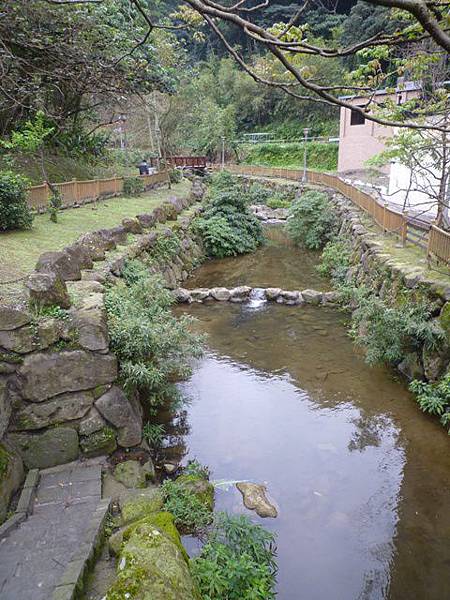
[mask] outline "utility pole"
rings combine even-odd
[[[306,183],[307,179],[307,141],[309,132],[309,128],[304,128],[303,132],[304,134],[304,146],[303,167],[303,171],[302,184]]]

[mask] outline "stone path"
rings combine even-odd
[[[99,465],[73,464],[41,471],[35,498],[28,518],[0,540],[0,600],[32,600],[71,599],[83,574],[87,560],[91,557],[103,521],[108,509],[109,503],[101,500],[101,469]]]

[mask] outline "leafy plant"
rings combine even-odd
[[[143,428],[143,436],[151,446],[156,447],[160,446],[165,434],[165,429],[164,425],[147,422]]]
[[[139,177],[125,177],[123,184],[123,191],[124,195],[131,196],[138,196],[144,192],[145,190],[144,180]]]
[[[169,174],[170,182],[174,184],[181,182],[183,178],[183,174],[182,173],[179,169],[170,169]]]
[[[402,301],[395,301],[391,298],[382,299],[374,295],[368,289],[362,288],[352,297],[357,306],[352,315],[352,326],[351,333],[357,343],[365,347],[366,351],[366,359],[369,364],[384,363],[396,366],[403,359],[406,354],[424,347],[429,350],[435,350],[440,346],[444,338],[444,333],[431,318],[431,307],[425,300],[413,302],[405,291]]]
[[[432,383],[427,383],[417,380],[412,381],[409,386],[411,391],[416,395],[416,399],[422,411],[434,415],[439,416],[442,424],[446,427],[450,427],[450,373],[449,373],[438,382]]]
[[[191,572],[199,587],[203,599],[214,600],[270,600],[275,598],[274,588],[276,579],[277,568],[275,560],[276,552],[273,535],[259,525],[253,524],[246,516],[228,515],[224,513],[217,513],[213,527],[199,556],[191,560]]]
[[[245,191],[235,178],[225,171],[214,177],[212,183],[206,208],[201,218],[197,220],[196,226],[203,239],[206,251],[211,256],[218,257],[233,256],[254,251],[263,241],[262,227],[260,223],[248,208],[248,201]]]
[[[351,263],[352,246],[350,241],[347,237],[341,236],[327,242],[322,252],[320,262],[316,270],[323,276],[326,276],[331,278],[335,284],[340,285],[345,281],[346,275]]]
[[[21,176],[10,171],[0,171],[0,230],[25,229],[31,228],[33,220],[33,216],[27,202],[27,196],[28,180]]]
[[[184,473],[188,475],[192,475],[206,479],[209,479],[210,473],[209,468],[201,463],[195,459],[189,461],[187,465],[184,469]]]
[[[130,261],[122,273],[125,281],[108,290],[105,299],[112,348],[119,360],[119,373],[126,389],[145,391],[153,401],[162,402],[170,386],[169,382],[176,377],[183,377],[190,373],[190,359],[201,355],[203,337],[190,332],[191,318],[187,316],[175,317],[170,309],[174,301],[172,294],[164,288],[162,279],[158,276],[150,276],[145,266],[137,261]]]
[[[164,508],[173,515],[175,524],[182,533],[199,533],[205,530],[212,521],[212,513],[210,509],[199,497],[193,490],[177,480],[171,480],[167,479],[162,484],[161,489],[164,499]]]
[[[280,208],[289,208],[292,202],[279,196],[274,196],[268,200],[266,204],[269,208],[275,209]]]
[[[325,193],[311,190],[305,192],[294,202],[290,208],[286,227],[288,234],[295,243],[308,249],[317,250],[321,248],[336,235],[338,228],[338,223],[336,214]]]

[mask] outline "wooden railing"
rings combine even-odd
[[[375,222],[385,231],[399,236],[404,246],[408,242],[426,249],[427,259],[450,264],[450,233],[432,224],[414,217],[405,212],[396,211],[386,203],[382,203],[374,197],[351,184],[344,181],[335,175],[307,170],[306,177],[308,183],[323,185],[334,189],[349,199],[360,208],[372,217]],[[300,180],[303,174],[302,170],[263,167],[251,165],[241,165],[227,164],[226,169],[232,172],[245,175],[273,177]]]
[[[80,181],[74,180],[67,182],[52,184],[61,193],[63,206],[65,208],[94,201],[106,196],[117,195],[123,192],[123,187],[124,177],[114,177],[110,178]],[[45,184],[29,187],[28,203],[31,208],[39,212],[47,209],[50,190],[48,185],[44,183]],[[155,185],[168,182],[168,171],[162,171],[156,174],[139,176],[143,181],[146,189]]]

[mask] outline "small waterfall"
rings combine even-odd
[[[249,296],[249,300],[247,306],[251,308],[258,308],[263,305],[267,302],[265,293],[265,289],[261,288],[253,288]]]

